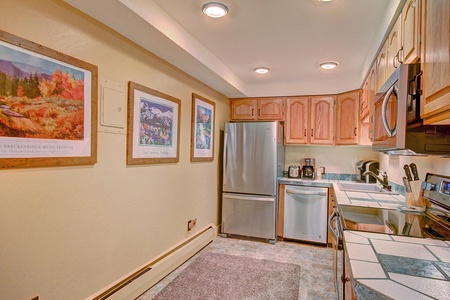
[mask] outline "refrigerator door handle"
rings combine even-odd
[[[226,185],[227,181],[227,146],[227,138],[228,134],[229,133],[225,132],[224,137],[224,145],[223,162],[223,170],[224,174],[223,179],[223,185]]]
[[[290,190],[286,190],[286,193],[296,195],[309,195],[326,196],[327,194],[322,192],[310,191],[306,191]]]
[[[234,195],[229,195],[229,193],[226,197],[230,199],[244,200],[253,201],[259,201],[274,202],[274,198],[262,197],[249,197]]]

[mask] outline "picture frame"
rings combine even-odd
[[[176,98],[131,81],[128,86],[127,145],[127,164],[131,165],[146,164],[169,163],[175,163],[179,161],[180,122],[181,110],[181,101]]]
[[[63,166],[84,165],[91,165],[97,163],[97,126],[98,68],[94,65],[1,30],[0,31],[0,80],[4,81],[0,88],[0,168],[21,168]]]
[[[197,94],[193,93],[192,96],[192,105],[191,128],[191,162],[197,162],[214,161],[214,141],[215,119],[215,103],[208,99]]]

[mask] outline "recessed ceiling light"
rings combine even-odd
[[[317,0],[320,2],[330,2],[334,0],[332,0]]]
[[[220,18],[224,16],[228,13],[228,7],[225,5],[221,3],[217,2],[208,2],[202,6],[202,10],[204,14],[212,18]]]
[[[329,61],[330,62],[326,62],[320,63],[320,67],[323,69],[328,70],[336,68],[338,65],[338,63],[337,62]]]
[[[270,70],[270,68],[266,67],[258,67],[254,69],[255,72],[259,74],[265,74],[269,72]]]

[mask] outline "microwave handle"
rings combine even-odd
[[[394,127],[392,130],[389,126],[386,113],[388,101],[390,97],[390,96],[393,92],[398,99],[398,91],[394,84],[387,92],[383,100],[382,105],[381,116],[383,125],[387,134],[390,138],[396,135],[397,131],[397,125],[396,123]]]

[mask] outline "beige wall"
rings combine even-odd
[[[131,80],[180,99],[181,103],[180,162],[173,164],[145,165],[130,167],[126,165],[126,135],[98,132],[98,162],[92,166],[0,170],[0,299],[30,299],[38,294],[41,299],[81,299],[93,294],[212,222],[217,225],[218,197],[218,173],[219,131],[229,116],[228,99],[130,42],[97,22],[73,9],[61,1],[43,0],[18,0],[14,1],[0,1],[0,29],[99,66],[99,77],[126,85]],[[215,160],[211,163],[190,163],[191,95],[194,91],[216,103]],[[192,233],[187,231],[187,220],[197,218],[197,226]]]
[[[325,173],[355,174],[355,166],[356,162],[363,159],[366,160],[378,160],[378,153],[371,151],[371,147],[353,146],[304,146],[290,145],[285,147],[285,170],[287,170],[290,164],[300,164],[302,158],[315,158],[316,162],[316,167],[325,167]]]

